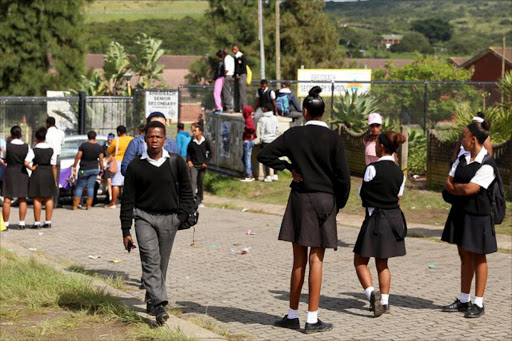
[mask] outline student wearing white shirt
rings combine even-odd
[[[497,251],[497,245],[494,227],[491,217],[491,205],[488,190],[496,178],[497,168],[494,159],[488,155],[488,151],[483,146],[489,135],[489,123],[485,120],[481,122],[473,122],[464,129],[462,145],[468,153],[463,154],[455,161],[449,174],[443,194],[443,198],[452,205],[451,209],[444,228],[441,240],[457,245],[461,263],[461,296],[449,305],[442,307],[444,312],[463,312],[465,317],[476,318],[484,314],[483,296],[486,285],[488,271],[486,255]],[[475,276],[475,299],[472,305],[470,297],[471,283]]]
[[[225,79],[222,91],[223,105],[223,110],[227,112],[232,112],[233,108],[233,92],[234,82],[235,62],[234,58],[229,54],[229,50],[227,48],[223,50],[224,58],[224,75]]]
[[[392,257],[404,256],[406,252],[404,239],[407,233],[407,228],[405,218],[400,208],[400,198],[403,194],[405,183],[405,177],[401,169],[395,162],[393,155],[405,140],[405,136],[397,132],[387,131],[378,135],[375,146],[375,154],[379,157],[378,161],[369,164],[365,171],[360,193],[363,204],[366,209],[366,216],[354,247],[354,263],[358,278],[370,303],[370,311],[373,311],[374,317],[380,317],[384,312],[389,313],[389,298],[391,275],[388,265],[388,259]],[[375,258],[378,275],[380,291],[374,289],[371,275],[368,265],[370,257]]]
[[[36,145],[31,156],[25,160],[25,166],[33,171],[29,181],[29,197],[33,199],[34,203],[34,224],[31,228],[51,228],[51,220],[53,212],[54,204],[52,197],[56,194],[57,188],[57,169],[56,165],[57,161],[56,155],[54,151],[48,144],[44,142],[46,137],[47,129],[42,127],[36,131],[35,135]],[[41,216],[43,201],[45,205],[45,213],[46,218],[43,226],[41,226]]]
[[[46,135],[46,142],[53,150],[55,154],[56,158],[57,183],[57,189],[56,193],[54,197],[54,204],[58,207],[59,197],[59,188],[58,186],[60,178],[60,159],[61,149],[64,142],[65,134],[62,130],[56,128],[55,124],[56,122],[54,117],[48,117],[46,120],[46,126],[47,130]]]
[[[452,157],[450,161],[450,166],[463,154],[468,152],[464,149],[464,148],[462,144],[462,137],[456,144]],[[493,154],[492,142],[489,136],[484,142],[483,145],[484,147],[487,151],[490,156],[494,155]],[[485,119],[484,118],[484,113],[478,111],[477,116],[472,117],[472,122],[482,123]]]
[[[3,183],[2,194],[4,197],[4,203],[2,207],[3,218],[6,227],[9,227],[10,210],[11,204],[13,198],[18,198],[19,204],[19,222],[18,229],[24,229],[27,206],[26,198],[28,194],[29,175],[24,164],[26,160],[33,158],[33,153],[30,147],[21,140],[22,134],[22,129],[18,126],[13,126],[10,131],[11,135],[11,141],[7,144],[5,162],[7,164],[5,176]]]

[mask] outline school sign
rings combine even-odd
[[[334,84],[334,97],[343,96],[348,90],[350,93],[355,92],[362,94],[367,93],[370,89],[370,83],[361,83],[361,81],[367,82],[371,81],[371,69],[297,69],[298,89],[298,96],[304,97],[308,95],[309,90],[314,86],[320,86],[322,89],[321,97],[331,97],[332,93],[332,82],[339,82]]]

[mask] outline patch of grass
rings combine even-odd
[[[280,179],[278,182],[266,183],[258,181],[243,183],[234,178],[211,172],[206,173],[204,185],[206,191],[214,195],[246,201],[251,201],[274,204],[286,205],[290,191],[289,185],[292,179],[289,171],[279,172]],[[443,201],[440,191],[438,191],[406,187],[404,194],[401,200],[401,207],[406,217],[409,222],[436,225],[443,227],[449,212],[451,206]],[[351,190],[347,204],[343,210],[344,213],[351,214],[364,215],[365,212],[358,194],[358,189],[361,185],[361,178],[351,177]],[[503,224],[496,226],[496,233],[512,235],[512,214],[509,213]],[[222,207],[229,208],[228,205],[221,204],[217,207]],[[230,204],[236,209],[242,209],[237,205]],[[512,208],[512,202],[508,201],[507,206]]]
[[[67,266],[66,270],[77,273],[83,274],[103,281],[110,285],[112,287],[121,290],[127,289],[125,284],[126,276],[108,275],[104,275],[93,270],[87,270],[84,266],[75,264],[70,264],[72,265]]]
[[[49,339],[88,339],[92,337],[90,333],[102,328],[109,333],[111,329],[118,328],[119,340],[167,340],[171,341],[191,340],[179,332],[172,332],[159,328],[155,328],[145,323],[141,317],[128,307],[122,304],[114,297],[92,286],[93,277],[68,275],[39,262],[33,256],[29,259],[23,259],[0,247],[1,274],[0,279],[0,313],[3,326],[0,331],[0,339],[4,340]]]
[[[238,334],[232,333],[228,330],[224,328],[219,327],[216,323],[207,317],[204,317],[192,317],[187,320],[203,328],[211,331],[223,337],[229,341],[238,341],[247,340],[250,336],[243,334]]]

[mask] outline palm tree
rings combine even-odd
[[[149,37],[145,34],[140,34],[135,41],[135,51],[134,55],[129,57],[130,65],[132,70],[137,77],[137,87],[145,89],[156,86],[160,86],[163,79],[162,73],[163,73],[164,66],[158,63],[164,52],[164,50],[160,48],[163,41]],[[157,80],[157,84],[153,83]]]

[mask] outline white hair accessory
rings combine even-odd
[[[478,116],[476,116],[472,118],[472,122],[473,121],[481,123],[484,122],[484,119]]]

